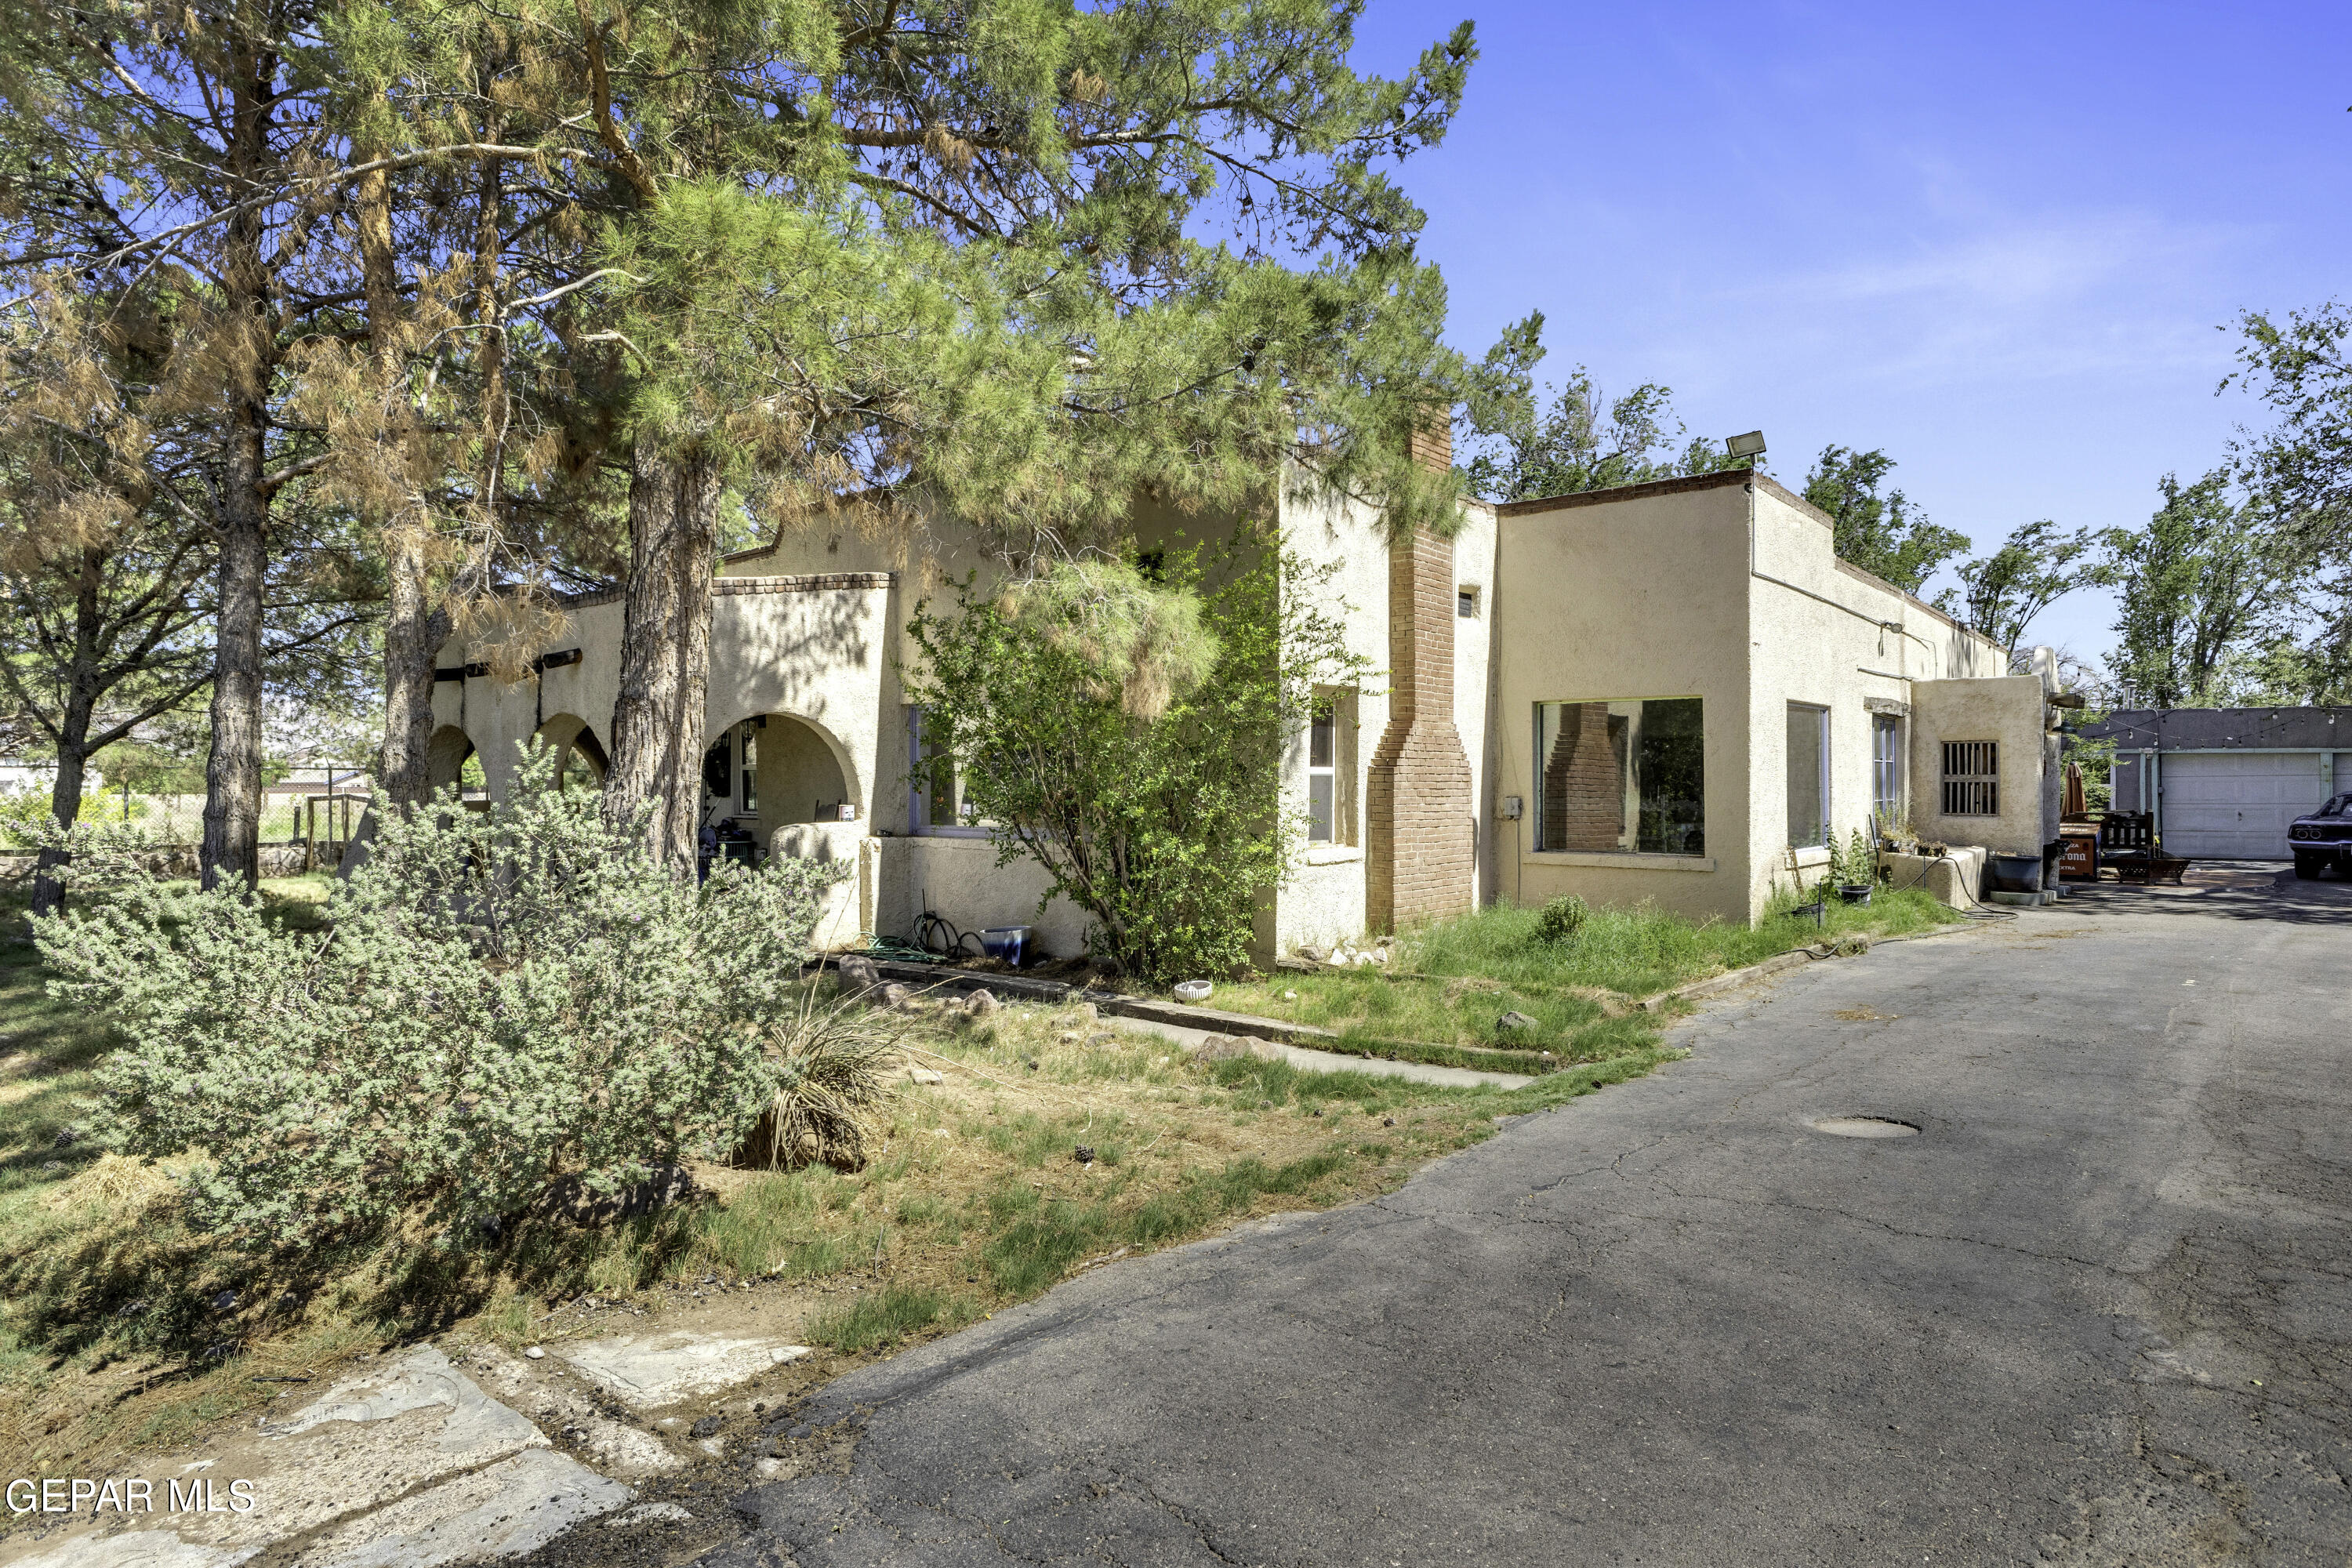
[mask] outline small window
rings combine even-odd
[[[1457,587],[1457,616],[1463,618],[1475,618],[1479,612],[1479,591],[1475,586]]]
[[[1539,852],[1630,852],[1694,856],[1705,854],[1703,703],[1697,698],[1544,702],[1535,706],[1537,773],[1535,848]]]
[[[1318,688],[1314,691],[1307,734],[1307,837],[1309,842],[1349,846],[1356,842],[1354,802],[1354,692],[1346,689]]]
[[[757,815],[759,811],[757,791],[757,730],[748,721],[741,730],[740,776],[740,812],[744,815]]]
[[[1335,765],[1336,742],[1336,720],[1330,700],[1319,696],[1314,703],[1309,730],[1308,785],[1309,841],[1332,842],[1336,825],[1337,796]]]
[[[1873,810],[1882,829],[1903,821],[1906,815],[1904,752],[1902,721],[1896,714],[1873,714]]]
[[[1820,847],[1829,842],[1830,780],[1829,710],[1812,704],[1788,704],[1786,756],[1788,844],[1794,848]]]
[[[1942,746],[1942,813],[1948,816],[1994,816],[1999,815],[1997,742],[1990,741],[1945,742]]]

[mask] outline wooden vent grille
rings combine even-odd
[[[1942,814],[1948,816],[1990,816],[1999,815],[1997,772],[1997,742],[1989,741],[1945,742],[1942,746]]]

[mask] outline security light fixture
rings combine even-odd
[[[1767,449],[1763,433],[1759,430],[1728,437],[1727,441],[1727,453],[1733,458],[1753,458],[1763,455]]]

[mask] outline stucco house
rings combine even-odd
[[[1283,805],[1309,825],[1302,857],[1258,922],[1261,954],[1381,931],[1498,899],[1534,903],[1564,893],[1747,921],[1785,885],[1817,877],[1830,835],[1904,818],[1925,837],[2033,853],[2056,836],[2055,744],[2048,727],[2053,665],[2013,676],[2009,651],[1833,555],[1829,519],[1767,477],[1743,471],[1465,510],[1455,535],[1387,542],[1372,508],[1270,482],[1261,501],[1295,552],[1330,565],[1352,647],[1382,673],[1356,688],[1325,691],[1281,778]],[[1066,903],[1038,909],[1044,878],[1025,861],[1000,868],[990,836],[923,763],[922,713],[903,700],[898,671],[915,658],[906,629],[916,605],[985,561],[953,535],[918,549],[845,532],[799,532],[724,562],[714,604],[708,707],[709,814],[735,817],[767,849],[851,865],[821,935],[829,943],[910,931],[927,909],[965,928],[1026,923],[1047,952],[1080,951],[1087,921]],[[534,733],[562,747],[579,783],[600,776],[616,689],[622,609],[615,594],[573,600],[568,626],[526,681],[502,686],[455,642],[441,655],[434,778],[454,779],[467,754],[502,759]],[[1141,533],[1211,535],[1232,521],[1146,514]],[[1451,461],[1441,433],[1418,455],[1436,465]]]

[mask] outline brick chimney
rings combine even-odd
[[[1419,529],[1389,545],[1389,609],[1391,698],[1389,718],[1368,769],[1366,801],[1366,925],[1372,931],[1392,931],[1416,920],[1463,912],[1472,906],[1475,858],[1471,771],[1454,719],[1455,585],[1453,541]],[[1442,415],[1413,434],[1409,449],[1415,461],[1439,472],[1451,468],[1451,428]]]

